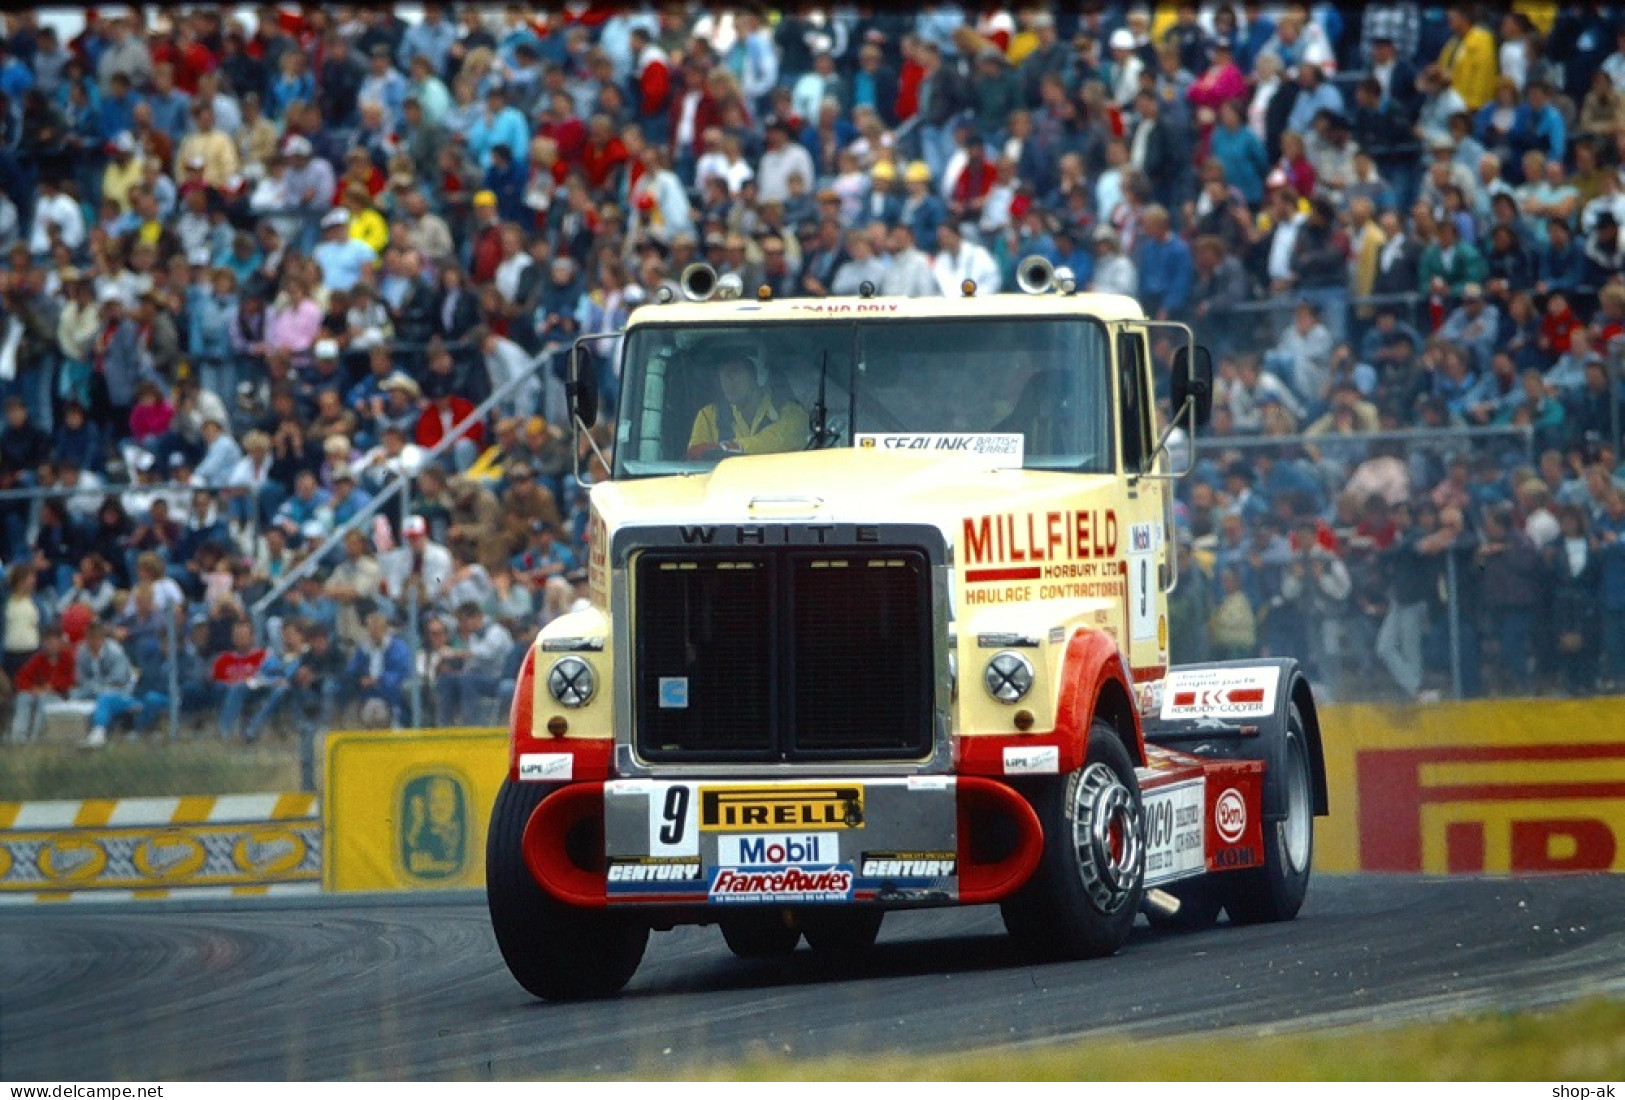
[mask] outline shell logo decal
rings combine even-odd
[[[39,870],[49,879],[66,882],[80,882],[94,878],[105,869],[108,859],[106,850],[97,841],[71,836],[56,837],[38,849],[37,864]]]
[[[187,877],[199,871],[207,860],[207,851],[195,837],[179,832],[164,832],[146,838],[135,846],[131,855],[131,862],[140,873],[152,879],[174,879]]]

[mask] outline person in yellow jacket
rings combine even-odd
[[[129,195],[131,188],[142,180],[143,158],[138,155],[137,144],[130,131],[120,131],[108,144],[109,159],[103,174],[102,185],[102,199],[115,201],[121,213],[128,213],[130,208]]]
[[[200,101],[192,108],[196,127],[180,143],[175,155],[176,179],[184,178],[182,168],[195,158],[204,161],[203,179],[210,187],[229,191],[241,167],[237,149],[232,137],[216,127],[214,106],[208,101]]]
[[[805,449],[808,441],[809,419],[806,409],[794,401],[774,402],[765,367],[757,361],[757,354],[741,348],[724,346],[716,351],[714,360],[724,400],[704,406],[696,416],[687,453],[690,458],[709,458],[722,453],[765,454]]]
[[[371,247],[376,254],[382,255],[388,243],[389,231],[387,221],[374,206],[370,195],[364,186],[353,185],[344,190],[344,206],[349,212],[349,234],[351,238],[359,240]]]
[[[1451,84],[1464,101],[1469,111],[1475,112],[1494,97],[1499,77],[1496,42],[1493,34],[1486,28],[1476,25],[1465,11],[1452,8],[1447,16],[1452,35],[1439,55],[1438,64],[1449,77]]]

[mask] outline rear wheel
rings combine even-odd
[[[550,788],[507,780],[498,794],[488,831],[486,865],[488,906],[495,936],[504,961],[519,984],[535,996],[558,1002],[609,996],[624,987],[640,964],[649,936],[648,926],[611,913],[565,906],[537,885],[522,855],[522,839],[527,821]]]
[[[1070,959],[1111,955],[1125,942],[1133,925],[1143,892],[1144,850],[1140,792],[1132,761],[1115,728],[1099,718],[1091,726],[1085,764],[1062,780],[1046,785],[1033,801],[1045,833],[1044,853],[1030,883],[1000,905],[1009,933],[1033,956],[1045,959]]]
[[[726,943],[732,953],[741,958],[760,958],[781,957],[791,954],[799,944],[802,933],[790,920],[787,912],[780,910],[746,913],[721,918],[719,922]]]
[[[884,919],[884,910],[867,908],[855,909],[829,909],[799,914],[799,925],[808,944],[816,952],[832,955],[853,955],[869,950],[875,944]]]
[[[1312,867],[1314,812],[1310,749],[1300,713],[1295,703],[1290,708],[1282,755],[1283,767],[1277,781],[1282,784],[1286,813],[1282,820],[1264,826],[1264,866],[1230,875],[1225,907],[1233,923],[1261,923],[1291,920],[1297,915],[1306,895]]]

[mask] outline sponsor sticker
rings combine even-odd
[[[702,787],[700,791],[700,828],[702,832],[760,832],[771,828],[854,829],[864,826],[864,790],[861,784],[837,784],[817,785],[781,785],[762,787]]]
[[[954,876],[957,868],[957,853],[937,851],[900,851],[896,852],[863,852],[859,867],[859,877],[867,879],[911,880],[926,880]]]
[[[712,902],[727,904],[762,902],[786,903],[839,902],[851,900],[854,880],[853,867],[843,864],[818,867],[790,867],[770,870],[723,867],[715,870],[710,884],[709,897]]]
[[[1208,716],[1224,718],[1261,718],[1271,716],[1275,710],[1278,669],[1266,667],[1171,671],[1165,681],[1161,719],[1191,719]]]
[[[573,755],[566,753],[526,753],[519,756],[518,776],[520,781],[561,781],[573,779]]]
[[[1149,887],[1205,870],[1204,825],[1205,783],[1202,778],[1145,790],[1142,799],[1147,852],[1145,880]]]
[[[701,866],[698,860],[641,857],[628,859],[610,859],[607,871],[607,881],[611,889],[695,881],[701,879]]]
[[[661,709],[687,709],[689,705],[689,683],[687,677],[659,677],[658,682],[658,704]]]
[[[1214,825],[1219,836],[1226,844],[1234,844],[1242,838],[1246,830],[1248,817],[1245,799],[1235,788],[1229,788],[1221,793],[1215,803],[1214,814]]]
[[[719,865],[741,867],[776,867],[792,865],[815,865],[834,864],[840,859],[838,833],[806,833],[798,834],[722,835],[717,840]]]
[[[1059,770],[1059,750],[1057,746],[1047,746],[1019,747],[1008,746],[1003,749],[1003,772],[1008,775],[1021,774],[1057,774]]]
[[[995,465],[1003,467],[1018,467],[1023,463],[1025,436],[1021,433],[857,433],[856,440],[859,449],[898,451],[994,460]]]

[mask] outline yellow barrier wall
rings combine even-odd
[[[296,792],[236,795],[0,803],[0,903],[68,900],[85,897],[150,899],[185,896],[243,896],[315,892],[321,876],[322,844],[314,794]]]
[[[1322,870],[1451,873],[1625,872],[1625,699],[1503,700],[1402,707],[1359,705],[1328,706],[1320,713],[1333,815],[1317,823],[1317,868]]]
[[[323,823],[328,844],[323,880],[327,891],[378,891],[483,887],[486,827],[508,765],[507,737],[504,731],[487,729],[450,729],[415,731],[356,731],[330,734],[326,742],[327,763]]]
[[[1323,707],[1321,720],[1332,814],[1316,823],[1316,868],[1326,872],[1496,873],[1625,872],[1625,699],[1499,700],[1411,707],[1344,705]],[[324,805],[326,889],[340,891],[482,887],[485,829],[507,766],[506,735],[497,729],[335,733],[328,738],[328,794]]]

